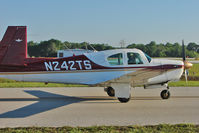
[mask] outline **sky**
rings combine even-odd
[[[180,43],[183,38],[186,42],[184,43],[195,42],[199,44],[199,0],[0,0],[0,38],[2,38],[6,30],[7,26],[24,26],[24,25],[28,27],[28,41],[33,41],[38,42],[51,39],[52,38],[57,39],[62,41],[77,42],[102,43],[108,44],[114,46],[120,46],[120,41],[124,40],[126,45],[133,43],[141,43],[146,44],[152,41],[156,41],[158,43],[164,43],[169,42],[173,43],[178,42]]]

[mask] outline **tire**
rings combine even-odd
[[[162,99],[166,99],[170,98],[170,92],[167,90],[163,90],[160,95]]]
[[[118,98],[118,100],[122,103],[126,103],[131,99],[129,98]]]
[[[115,96],[115,92],[113,88],[112,87],[108,87],[107,89],[107,93],[110,97],[114,97]]]

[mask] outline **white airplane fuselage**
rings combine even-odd
[[[74,60],[66,58],[56,59],[43,61],[40,63],[46,70],[31,71],[13,72],[1,72],[0,77],[20,81],[44,82],[48,83],[49,82],[59,83],[74,84],[101,85],[106,86],[111,83],[130,83],[131,86],[156,84],[166,83],[170,81],[177,81],[181,76],[183,72],[183,62],[179,61],[154,59],[148,60],[146,56],[141,50],[135,49],[119,49],[115,50],[110,50],[98,52],[88,53],[80,56],[85,56],[86,59],[82,59]],[[143,64],[128,64],[128,60],[127,55],[128,52],[133,53],[138,53],[142,60]],[[112,65],[108,62],[107,58],[118,53],[122,53],[123,58],[123,62],[119,65]],[[96,64],[100,68],[96,69]],[[74,55],[72,58],[77,58]]]
[[[76,56],[74,55],[69,57],[59,58],[27,58],[27,30],[26,26],[9,26],[3,38],[0,42],[0,78],[12,79],[13,80],[22,81],[41,82],[50,83],[83,84],[95,86],[101,86],[108,87],[104,90],[106,90],[109,96],[114,96],[118,98],[121,102],[127,102],[130,98],[130,88],[139,85],[144,85],[145,89],[150,88],[167,87],[167,82],[179,80],[183,72],[184,67],[184,63],[180,61],[152,59],[147,55],[140,50],[136,49],[123,49],[107,50],[98,52],[86,53]],[[165,99],[169,97],[168,91],[164,91],[161,95]]]

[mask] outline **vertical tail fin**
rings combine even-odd
[[[24,59],[27,58],[27,30],[26,26],[8,26],[7,30],[1,42],[0,43],[0,64],[3,65],[24,65]]]

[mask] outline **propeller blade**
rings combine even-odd
[[[186,56],[185,49],[184,40],[182,40],[182,57],[184,62],[186,60]]]
[[[187,83],[187,69],[185,69],[185,75],[186,85]]]

